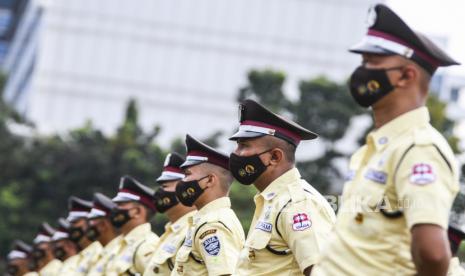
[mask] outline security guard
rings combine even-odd
[[[7,256],[7,267],[6,271],[8,276],[21,276],[29,272],[29,257],[32,251],[32,247],[24,242],[20,240],[15,240],[13,244],[13,248]]]
[[[234,274],[240,251],[244,243],[244,233],[241,225],[235,213],[231,208],[231,203],[228,195],[233,178],[228,169],[228,157],[188,135],[186,139],[187,155],[186,160],[181,166],[184,170],[185,178],[176,185],[176,196],[181,203],[187,206],[195,206],[199,211],[192,217],[188,218],[189,227],[184,241],[176,256],[175,266],[171,275],[230,275]]]
[[[254,199],[256,208],[246,242],[239,261],[237,275],[294,275],[309,274],[329,236],[335,220],[335,213],[325,198],[301,177],[299,172],[295,167],[295,151],[301,140],[308,140],[315,139],[317,135],[293,122],[285,119],[275,114],[253,100],[246,100],[239,106],[240,116],[240,123],[239,130],[229,139],[237,141],[237,149],[230,155],[229,167],[233,175],[239,183],[246,185],[254,184],[259,191]]]
[[[99,241],[103,248],[99,255],[98,259],[90,268],[86,276],[95,276],[104,275],[105,267],[109,259],[115,256],[118,252],[120,248],[122,237],[111,223],[110,218],[111,211],[116,208],[116,204],[111,199],[100,193],[95,193],[93,197],[93,206],[88,216],[89,228],[86,234],[88,239],[95,241]]]
[[[79,259],[77,269],[74,275],[85,275],[91,266],[96,262],[100,255],[103,246],[97,241],[92,241],[87,238],[86,233],[89,227],[87,217],[92,208],[92,202],[90,201],[84,200],[75,196],[71,196],[68,202],[69,214],[67,220],[71,223],[70,232],[70,239],[78,244],[81,249],[79,253]]]
[[[362,65],[355,70],[350,79],[350,92],[356,102],[364,107],[372,107],[375,129],[366,136],[366,144],[353,155],[349,163],[350,171],[342,194],[342,204],[338,214],[334,237],[324,252],[321,263],[315,268],[315,275],[445,275],[449,264],[450,252],[446,234],[450,208],[459,188],[457,164],[452,151],[444,137],[431,126],[428,109],[424,106],[427,98],[429,81],[437,67],[458,64],[422,34],[414,31],[387,6],[379,4],[370,10],[368,20],[369,28],[366,37],[350,51],[363,55]]]
[[[447,276],[465,276],[465,269],[461,266],[459,258],[457,256],[458,250],[462,241],[465,239],[465,226],[457,220],[453,220],[451,214],[451,218],[449,224],[448,233],[448,237],[450,245],[451,252],[453,256],[450,262],[448,270]],[[463,215],[459,215],[458,218],[462,217],[463,219]]]
[[[151,231],[151,226],[149,222],[155,211],[153,199],[154,191],[147,186],[143,185],[133,178],[129,176],[125,176],[121,178],[118,195],[112,199],[118,206],[116,209],[112,210],[111,219],[114,226],[120,229],[123,236],[120,243],[120,250],[108,263],[106,267],[106,275],[130,275],[143,273],[146,265],[152,254],[159,239],[157,235]]]
[[[53,252],[52,241],[52,237],[56,230],[47,223],[42,223],[39,229],[39,233],[37,235],[34,240],[33,257],[37,266],[38,273],[42,276],[53,276],[57,275],[60,270],[62,263],[58,259],[54,258]]]
[[[72,275],[77,269],[79,258],[77,245],[69,239],[69,231],[70,225],[68,221],[61,217],[58,221],[58,227],[56,231],[52,237],[53,245],[53,251],[55,258],[63,262],[58,275]]]
[[[189,207],[179,203],[175,194],[175,189],[178,182],[184,178],[184,174],[180,166],[185,160],[178,154],[174,152],[167,155],[165,160],[163,172],[155,181],[162,186],[155,192],[154,199],[156,210],[160,213],[165,213],[169,220],[165,227],[165,231],[161,237],[152,257],[143,275],[145,276],[154,275],[170,275],[173,268],[176,254],[181,246],[187,231],[188,225],[188,219],[196,213],[195,207]]]

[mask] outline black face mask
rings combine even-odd
[[[95,241],[99,238],[100,234],[96,226],[90,226],[87,231],[86,233],[86,237],[91,241]]]
[[[110,220],[113,226],[117,228],[121,228],[124,225],[131,220],[131,218],[129,212],[132,209],[134,209],[135,208],[130,208],[130,209],[116,209],[112,210],[110,216]]]
[[[84,237],[84,230],[82,228],[78,227],[71,227],[69,230],[69,239],[74,242],[77,243]]]
[[[363,107],[367,107],[371,106],[385,96],[394,90],[394,86],[390,82],[386,71],[395,70],[400,70],[404,67],[396,67],[385,69],[369,69],[363,66],[359,66],[352,74],[350,78],[349,85],[350,90],[351,94],[354,99],[359,105]]]
[[[55,257],[56,258],[62,261],[64,261],[64,260],[66,256],[66,252],[62,247],[58,247],[54,249],[53,253]]]
[[[262,175],[268,166],[263,163],[259,156],[272,150],[270,149],[263,152],[256,154],[248,156],[240,156],[236,154],[231,153],[229,161],[229,168],[232,174],[237,181],[242,184],[246,185],[250,185],[256,181],[260,175]]]
[[[19,271],[19,267],[15,265],[8,265],[7,270],[7,275],[13,275],[11,276],[17,275],[18,271]]]
[[[45,257],[46,253],[44,249],[43,249],[38,248],[34,249],[32,253],[33,259],[37,261]]]
[[[195,201],[200,197],[206,188],[202,189],[199,184],[201,180],[206,178],[209,177],[208,175],[206,176],[201,178],[197,180],[189,181],[186,182],[182,181],[179,182],[176,187],[176,196],[179,201],[184,205],[189,207],[193,206]]]
[[[154,199],[155,207],[158,212],[163,213],[167,211],[169,209],[175,206],[179,203],[176,197],[176,192],[170,192],[166,191],[162,188],[160,188],[155,192],[154,197]]]
[[[28,269],[31,271],[35,271],[37,268],[37,264],[36,262],[33,258],[29,260],[28,263]]]

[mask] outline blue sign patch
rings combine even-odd
[[[267,222],[259,221],[258,222],[255,228],[256,229],[258,229],[263,231],[268,232],[270,233],[272,230],[272,224]]]
[[[376,171],[372,169],[368,169],[365,174],[364,177],[369,180],[376,182],[380,184],[386,184],[387,180],[387,175],[385,172],[381,171]]]
[[[209,255],[214,256],[218,256],[220,251],[220,247],[221,247],[219,239],[217,236],[212,236],[202,242],[203,247],[204,249]]]

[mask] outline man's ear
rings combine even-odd
[[[409,64],[410,65],[406,65],[404,71],[403,69],[402,74],[398,81],[396,85],[398,87],[405,87],[409,86],[412,82],[414,82],[418,79],[419,75],[418,69],[414,66]]]
[[[276,148],[270,151],[271,156],[270,160],[270,164],[275,165],[279,163],[283,160],[284,156],[284,153],[282,149]]]

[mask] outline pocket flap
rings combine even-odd
[[[268,244],[271,238],[271,231],[269,232],[264,231],[256,228],[255,230],[254,228],[250,236],[247,240],[245,246],[254,249],[261,250],[259,249],[264,249]]]

